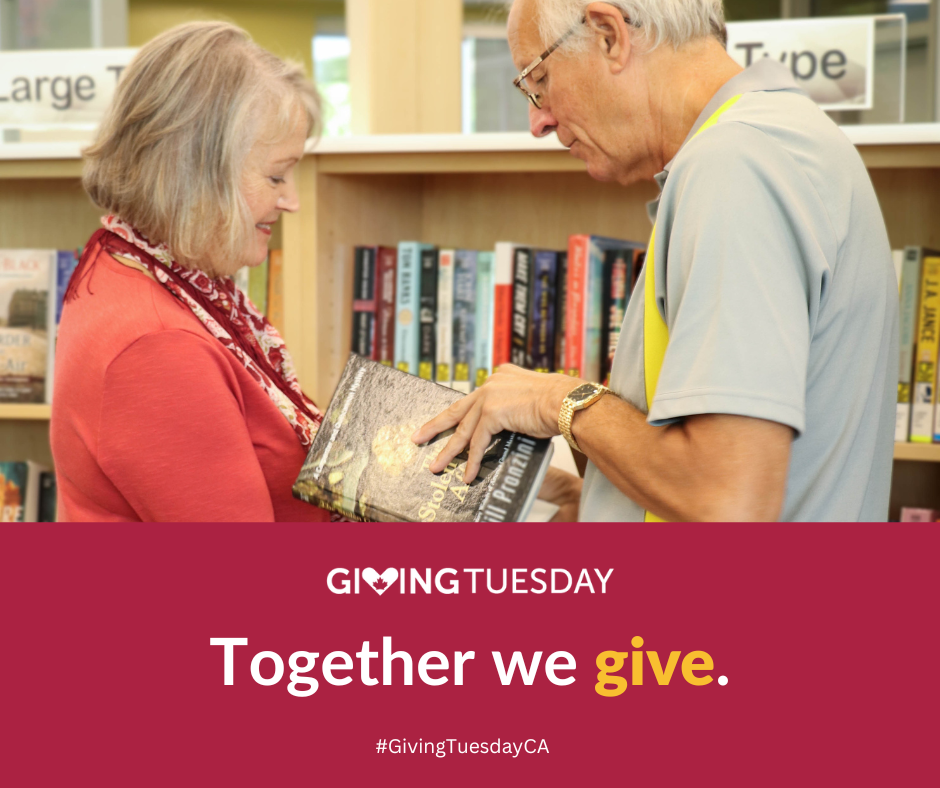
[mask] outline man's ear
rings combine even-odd
[[[632,29],[625,20],[622,13],[617,7],[605,2],[594,2],[585,7],[585,21],[594,34],[596,45],[613,73],[620,73],[625,68],[632,49],[630,34]]]

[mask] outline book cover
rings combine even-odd
[[[940,307],[940,254],[925,250],[923,258],[917,337],[914,363],[915,369],[911,416],[911,442],[929,443],[933,441],[934,427],[934,409],[936,401],[936,375],[938,352],[938,311]]]
[[[455,250],[445,249],[439,252],[438,269],[437,331],[436,344],[436,382],[447,387],[452,387],[453,331],[453,279]]]
[[[419,327],[419,361],[418,374],[423,380],[435,380],[436,348],[436,331],[438,284],[438,250],[434,248],[426,248],[421,251],[421,285]]]
[[[497,435],[486,453],[480,475],[469,486],[461,483],[466,457],[458,457],[439,475],[427,470],[453,432],[449,431],[420,447],[409,440],[414,431],[463,395],[458,392],[352,354],[346,366],[293,490],[295,497],[355,519],[385,522],[405,521],[428,522],[512,522],[524,520],[536,496],[550,461],[552,442],[506,432]]]
[[[555,326],[555,283],[557,272],[557,251],[539,250],[534,252],[531,282],[531,291],[527,356],[529,368],[539,372],[551,372],[554,364]]]
[[[267,257],[262,264],[249,269],[247,294],[252,303],[261,314],[267,315],[268,287],[268,277],[269,261]]]
[[[493,354],[491,368],[495,370],[502,364],[510,363],[512,342],[513,280],[513,267],[516,244],[508,242],[499,242],[495,245],[493,331]]]
[[[419,355],[419,318],[421,287],[421,252],[429,246],[415,242],[400,242],[398,250],[396,292],[395,359],[395,367],[402,371],[417,375]]]
[[[39,517],[40,485],[41,474],[47,470],[36,463],[28,462],[0,462],[0,522],[37,522]]]
[[[80,257],[75,250],[58,250],[57,255],[56,278],[56,286],[55,325],[58,326],[61,321],[62,310],[64,303],[64,298],[70,279],[79,261]]]
[[[494,313],[494,252],[477,252],[477,267],[474,364],[475,368],[475,387],[483,384],[492,372]]]
[[[602,314],[601,347],[602,380],[605,384],[609,379],[610,373],[620,334],[626,308],[630,294],[627,286],[632,277],[632,269],[635,250],[609,250],[605,256]]]
[[[267,318],[280,334],[284,335],[284,308],[283,285],[283,255],[281,249],[273,249],[269,251],[268,264],[268,279]]]
[[[477,252],[469,250],[459,250],[455,252],[454,263],[453,340],[453,388],[465,394],[471,393],[475,376],[474,363],[475,350],[476,274]]]
[[[567,299],[567,265],[568,255],[567,251],[560,251],[557,260],[555,318],[556,324],[554,358],[554,371],[561,374],[565,373],[565,342]]]
[[[375,338],[374,344],[375,348],[373,359],[389,366],[395,364],[394,348],[396,313],[397,248],[392,247],[378,246],[377,251]]]
[[[530,307],[532,292],[531,285],[532,249],[518,246],[514,251],[513,272],[512,331],[510,362],[515,365],[526,368],[531,368],[529,354]]]
[[[55,330],[55,299],[57,252],[53,250],[0,250],[0,403],[37,403],[48,402],[52,392],[51,379]]]
[[[376,307],[375,292],[376,262],[376,248],[368,246],[357,246],[354,250],[353,305],[353,314],[351,338],[352,351],[368,358],[373,358],[374,348],[374,324]]]
[[[895,442],[905,442],[909,440],[914,362],[914,352],[918,321],[918,312],[923,253],[922,247],[909,246],[904,251],[900,281],[899,298],[900,347],[898,393],[895,433]]]

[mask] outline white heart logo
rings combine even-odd
[[[395,583],[399,576],[397,569],[390,568],[380,575],[377,571],[371,568],[364,568],[361,574],[362,579],[381,596]]]

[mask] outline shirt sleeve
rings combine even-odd
[[[693,141],[670,175],[659,214],[655,258],[657,303],[669,329],[669,341],[648,420],[655,425],[698,414],[732,414],[764,419],[788,425],[799,434],[804,428],[809,344],[836,250],[835,236],[818,193],[785,149],[759,130],[737,121],[712,127]]]
[[[210,340],[182,330],[167,330],[145,335],[123,351],[109,366],[106,375],[99,430],[98,453],[100,466],[143,521],[193,522],[274,521],[273,503],[247,427],[237,380],[221,348],[213,346]]]

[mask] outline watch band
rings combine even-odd
[[[596,392],[590,399],[582,403],[578,403],[570,397],[571,393],[564,399],[559,413],[558,422],[559,430],[574,451],[582,452],[571,431],[571,425],[574,413],[579,410],[583,410],[597,402],[605,394],[610,390],[604,386],[596,384]],[[576,391],[583,383],[571,390]]]

